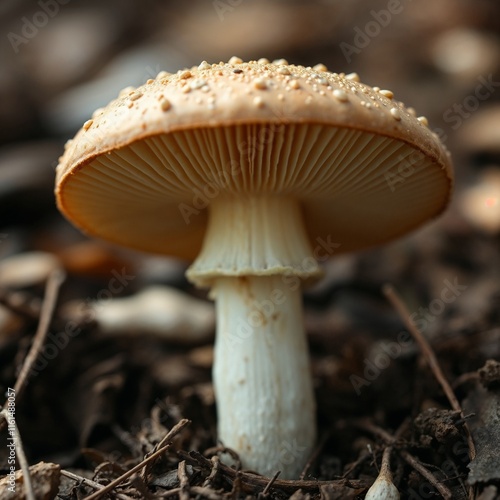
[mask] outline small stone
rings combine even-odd
[[[244,61],[240,58],[236,56],[232,56],[229,60],[228,64],[233,65],[242,64],[243,62]]]

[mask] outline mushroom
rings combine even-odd
[[[313,448],[316,436],[314,395],[301,304],[301,284],[321,277],[320,263],[338,252],[346,252],[379,244],[401,236],[442,212],[448,204],[453,179],[449,154],[423,118],[418,119],[388,92],[359,83],[359,76],[329,73],[323,64],[310,68],[264,59],[245,63],[235,56],[227,63],[207,64],[170,74],[163,72],[137,89],[126,89],[119,98],[97,112],[69,142],[57,168],[56,193],[59,209],[84,232],[127,247],[194,260],[186,275],[195,285],[211,288],[210,296],[215,300],[217,325],[213,377],[217,404],[219,440],[239,453],[243,466],[269,476],[281,469],[283,478],[298,477]]]

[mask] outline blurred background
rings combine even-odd
[[[11,236],[2,244],[3,256],[18,245],[33,245],[16,237],[22,228],[32,228],[27,238],[39,236],[48,218],[58,218],[54,208],[52,189],[55,165],[65,143],[92,114],[93,110],[108,103],[125,86],[142,84],[161,70],[173,71],[199,64],[203,59],[211,62],[226,61],[234,54],[244,59],[279,58],[307,66],[321,62],[334,72],[359,72],[364,83],[393,90],[397,98],[429,118],[430,125],[443,139],[452,151],[457,171],[458,195],[464,185],[477,181],[482,169],[498,165],[500,126],[500,6],[494,0],[378,0],[268,1],[250,0],[176,1],[132,0],[86,1],[52,0],[26,1],[3,0],[0,4],[1,40],[0,51],[0,230]],[[498,169],[490,176],[498,182]],[[50,245],[43,237],[38,245]]]
[[[57,213],[53,192],[55,168],[65,144],[97,108],[109,103],[123,87],[140,85],[163,69],[172,72],[201,63],[227,61],[233,54],[243,59],[280,58],[309,67],[322,62],[332,72],[359,73],[363,83],[394,91],[395,97],[428,118],[429,124],[451,151],[456,173],[456,189],[451,206],[443,217],[408,237],[379,249],[332,259],[326,266],[326,279],[305,294],[306,319],[312,354],[321,430],[350,415],[378,415],[383,425],[397,427],[403,416],[420,412],[432,398],[446,404],[415,360],[415,349],[363,391],[363,399],[353,389],[351,374],[363,372],[363,360],[377,349],[379,339],[394,338],[403,326],[379,291],[385,281],[395,284],[435,345],[450,380],[481,367],[487,358],[500,358],[500,51],[500,3],[496,0],[207,0],[98,0],[1,0],[0,9],[0,375],[2,389],[13,385],[36,326],[45,281],[50,271],[62,264],[68,276],[60,297],[59,325],[78,314],[70,304],[88,304],[107,288],[114,271],[124,269],[133,279],[117,295],[130,296],[151,285],[170,286],[204,302],[205,292],[193,289],[184,278],[185,263],[129,252],[84,237]],[[116,423],[136,434],[153,405],[160,406],[161,422],[168,427],[183,415],[193,419],[199,432],[187,448],[214,445],[215,418],[210,379],[213,315],[201,309],[192,348],[171,347],[149,330],[150,338],[142,337],[144,324],[121,339],[122,324],[117,321],[112,341],[85,319],[80,323],[83,333],[53,362],[40,367],[18,409],[19,424],[30,460],[47,459],[69,465],[80,459],[80,446],[93,446],[121,458],[127,449]],[[351,434],[343,444],[339,435],[334,446],[325,445],[315,474],[327,478],[339,473],[366,443],[350,448],[356,436]],[[439,297],[446,280],[466,286],[465,292],[439,312],[430,316],[422,312]],[[173,334],[175,345],[189,322],[184,317]],[[196,308],[189,302],[179,302],[179,307]],[[420,380],[417,389],[411,374]]]

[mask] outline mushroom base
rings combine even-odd
[[[244,468],[255,470],[270,477],[280,469],[282,478],[298,478],[310,455],[316,438],[315,407],[308,351],[303,324],[301,289],[297,279],[291,281],[285,276],[268,276],[222,277],[214,280],[212,293],[216,301],[217,327],[213,376],[217,403],[219,438],[224,445],[235,450],[240,456]]]

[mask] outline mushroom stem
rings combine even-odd
[[[307,460],[315,440],[315,408],[301,303],[301,280],[317,276],[321,273],[304,226],[301,207],[292,197],[278,196],[219,197],[213,200],[209,209],[209,222],[200,254],[186,274],[196,285],[211,286],[211,296],[216,302],[217,327],[214,369],[214,381],[218,413],[218,433],[223,444],[239,453],[243,466],[269,476],[280,470],[284,478],[297,478]]]
[[[271,477],[279,469],[283,478],[297,478],[305,465],[313,447],[316,435],[315,422],[315,406],[302,311],[301,287],[295,281],[292,287],[284,275],[266,276],[222,277],[215,280],[211,291],[216,300],[217,328],[213,374],[217,404],[219,437],[223,444],[239,453],[244,467]]]

